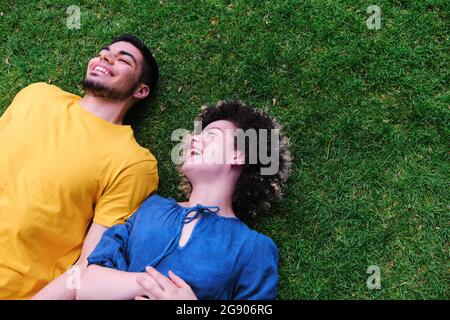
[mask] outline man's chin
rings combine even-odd
[[[131,88],[127,91],[121,91],[110,86],[101,81],[95,80],[88,77],[82,83],[85,94],[94,96],[95,97],[102,98],[108,100],[124,100],[131,96],[135,89],[136,88]]]

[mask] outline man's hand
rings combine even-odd
[[[135,297],[136,300],[197,300],[197,298],[189,285],[182,279],[171,271],[168,272],[169,278],[163,275],[152,267],[146,267],[147,274],[139,276],[135,279],[146,291],[144,295]]]

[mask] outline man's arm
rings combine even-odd
[[[43,300],[43,299],[56,300],[71,300],[76,298],[76,287],[72,288],[69,288],[68,283],[71,277],[77,276],[70,270],[62,274],[51,282],[37,293],[32,299]],[[94,249],[100,240],[103,234],[107,228],[99,224],[92,223],[84,242],[80,256],[74,267],[76,267],[75,272],[80,272],[77,277],[81,279],[83,271],[87,268],[88,263],[87,258]]]

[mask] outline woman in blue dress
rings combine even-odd
[[[278,249],[270,238],[249,228],[242,220],[266,210],[270,201],[281,195],[281,187],[286,180],[290,169],[290,156],[287,146],[287,139],[281,135],[278,124],[265,113],[238,102],[221,102],[214,106],[204,109],[198,117],[204,130],[189,137],[181,168],[184,179],[184,186],[190,200],[180,203],[172,198],[165,198],[155,194],[149,197],[124,224],[113,226],[105,232],[100,242],[88,258],[89,266],[83,273],[80,287],[77,291],[77,299],[275,299],[277,295],[278,269]]]

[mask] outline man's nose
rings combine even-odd
[[[109,52],[105,51],[107,52],[103,52],[100,56],[100,60],[103,61],[108,62],[106,63],[111,64],[113,63],[113,59]]]

